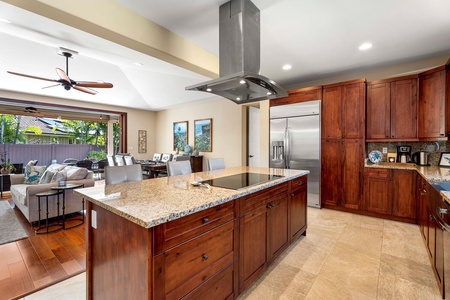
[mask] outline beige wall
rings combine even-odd
[[[173,122],[184,121],[188,121],[188,143],[194,150],[194,120],[198,119],[213,118],[212,143],[212,152],[199,152],[204,156],[203,161],[204,170],[206,170],[207,158],[211,158],[224,157],[226,167],[242,166],[242,151],[243,145],[242,132],[243,124],[242,111],[243,107],[223,98],[213,98],[215,99],[194,102],[182,105],[156,113],[156,152],[174,153],[173,148]]]
[[[84,108],[89,108],[101,110],[101,109],[114,111],[125,112],[127,113],[128,127],[128,135],[127,139],[128,147],[128,152],[138,159],[151,158],[155,149],[156,140],[155,127],[156,113],[150,111],[133,109],[121,107],[106,105],[102,103],[93,103],[56,98],[45,97],[34,95],[4,91],[0,90],[0,98],[15,99],[20,100],[33,101],[37,103],[46,103],[66,105]],[[138,153],[138,129],[147,130],[147,153]]]

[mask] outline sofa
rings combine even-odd
[[[42,166],[26,166],[24,174],[13,174],[10,176],[11,184],[11,190],[12,199],[16,207],[19,208],[27,220],[31,223],[39,220],[38,208],[37,193],[43,192],[51,190],[51,187],[57,186],[59,181],[66,181],[67,184],[84,184],[84,188],[94,186],[94,173],[84,168],[55,164],[48,167]],[[65,196],[65,214],[82,211],[82,200],[79,196],[74,194],[72,190],[67,190]],[[57,205],[57,196],[49,196],[49,218],[58,216]],[[41,220],[46,220],[46,202],[45,197],[41,197],[41,211],[40,216]],[[60,196],[60,201],[59,214],[62,215],[62,196]],[[33,168],[36,168],[37,172],[33,172]],[[30,180],[34,180],[30,184]]]

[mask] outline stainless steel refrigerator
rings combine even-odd
[[[320,100],[318,100],[286,105],[270,107],[270,167],[275,168],[300,169],[309,170],[308,181],[308,206],[316,207],[320,207]]]

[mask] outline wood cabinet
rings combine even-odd
[[[239,279],[240,287],[240,291],[244,290],[260,276],[265,270],[270,262],[288,246],[290,241],[289,232],[290,223],[288,224],[289,217],[288,202],[288,184],[281,184],[274,189],[260,192],[241,198],[241,210],[243,214],[240,218],[240,229],[241,233],[240,240],[240,274]]]
[[[364,138],[365,110],[365,79],[358,80],[328,85],[323,87],[322,111],[322,139],[340,139],[344,138],[357,139]]]
[[[322,156],[321,177],[321,200],[323,204],[334,206],[338,205],[352,209],[359,209],[362,196],[363,174],[363,159],[364,155],[363,140],[357,139],[346,139],[344,140],[328,140],[322,141],[322,145],[321,152]]]
[[[366,211],[373,212],[381,214],[391,214],[391,202],[390,198],[391,192],[391,170],[383,169],[379,169],[365,168],[364,185],[364,208]]]
[[[192,171],[193,173],[198,172],[202,172],[203,170],[203,156],[199,155],[201,156],[190,156],[190,159]]]
[[[408,218],[412,219],[416,219],[416,208],[417,204],[416,191],[415,189],[416,185],[416,172],[407,170],[394,170],[392,173],[392,185],[393,183],[392,194],[393,207],[392,214],[395,216]]]
[[[364,178],[364,210],[374,213],[396,217],[412,222],[416,220],[417,205],[416,190],[416,172],[411,170],[396,170],[373,168],[366,168]]]
[[[297,179],[292,180],[291,183],[290,206],[290,234],[293,239],[300,237],[300,235],[304,234],[306,229],[307,223],[307,174]]]
[[[446,72],[444,66],[419,74],[419,138],[424,139],[440,138],[441,139],[446,138],[446,131],[445,133],[446,126],[445,122],[446,110],[446,99],[445,95],[446,91]]]
[[[399,78],[368,82],[367,87],[367,131],[366,138],[371,141],[382,140],[405,140],[412,141],[417,140],[417,108],[417,76],[408,76]]]
[[[296,103],[303,102],[318,100],[322,100],[322,86],[313,86],[315,87],[310,87],[288,91],[289,96],[281,98],[274,99],[270,99],[270,107],[274,106],[292,104]]]

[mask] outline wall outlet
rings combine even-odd
[[[383,147],[382,149],[382,153],[385,154],[389,153],[388,152],[388,151],[387,147]]]
[[[92,210],[91,213],[91,226],[96,229],[97,229],[97,214],[95,210]]]

